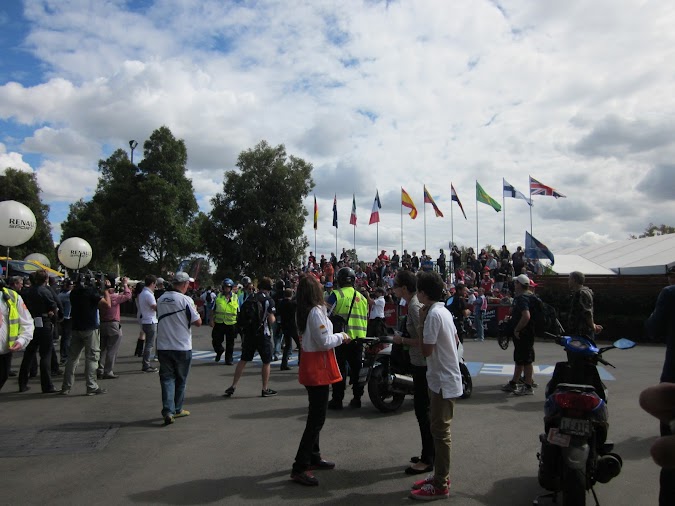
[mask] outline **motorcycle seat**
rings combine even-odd
[[[557,390],[573,391],[588,392],[588,393],[595,392],[596,388],[591,385],[580,384],[564,383],[560,383],[554,388]]]

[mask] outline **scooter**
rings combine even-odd
[[[392,357],[393,336],[364,337],[364,355],[359,377],[359,383],[367,387],[369,397],[373,405],[380,411],[384,413],[391,413],[399,409],[407,395],[414,395],[414,389],[413,378],[404,364]],[[470,398],[472,391],[472,378],[463,360],[463,346],[460,342],[458,349],[460,371],[462,376],[463,390],[462,399]]]
[[[596,506],[600,503],[593,487],[597,482],[606,483],[621,473],[622,458],[613,451],[613,443],[607,440],[608,425],[607,390],[600,377],[597,368],[598,363],[608,366],[615,367],[602,358],[602,354],[611,349],[631,349],[637,344],[627,339],[619,339],[610,346],[599,348],[592,339],[576,336],[557,336],[549,334],[567,353],[567,361],[556,363],[553,375],[546,388],[545,415],[545,433],[540,434],[541,450],[537,455],[539,462],[538,480],[540,485],[551,493],[537,497],[532,504],[539,504],[541,498],[551,498],[555,504],[560,493],[563,506],[586,506],[587,491],[591,490]]]

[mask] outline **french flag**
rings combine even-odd
[[[376,194],[369,222],[369,225],[375,223],[379,223],[380,221],[379,213],[379,209],[381,209],[381,204],[379,196],[379,191],[376,190]]]

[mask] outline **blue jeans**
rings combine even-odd
[[[159,375],[162,393],[162,417],[182,412],[186,385],[192,358],[192,351],[158,350],[158,357],[160,366]]]
[[[484,339],[484,328],[483,323],[484,311],[480,310],[474,313],[474,325],[476,332],[476,339],[483,341]]]

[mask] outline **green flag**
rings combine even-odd
[[[476,198],[478,202],[481,202],[490,206],[497,212],[501,212],[501,205],[486,193],[477,180],[476,182]]]

